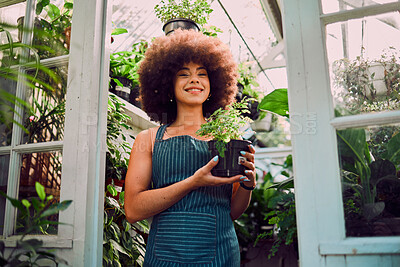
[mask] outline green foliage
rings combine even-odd
[[[61,9],[54,4],[49,0],[39,0],[36,5],[36,15],[42,15],[44,19],[35,18],[35,22],[33,44],[39,51],[41,58],[46,58],[68,54],[69,50],[70,33],[73,9],[73,5],[72,1],[64,0],[64,4]]]
[[[243,98],[240,102],[236,102],[229,105],[224,109],[222,108],[217,109],[208,119],[207,117],[207,122],[201,125],[201,128],[196,132],[199,136],[203,136],[210,137],[217,141],[216,144],[217,149],[221,157],[223,157],[226,149],[226,145],[230,140],[235,139],[240,139],[243,132],[239,129],[249,123],[253,121],[247,117],[242,114],[249,113],[247,102],[252,99]]]
[[[169,0],[166,2],[165,0],[161,0],[159,4],[156,5],[154,9],[157,17],[164,23],[172,19],[177,18],[183,18],[190,19],[194,21],[200,25],[203,25],[207,23],[210,14],[213,10],[211,8],[209,3],[205,0],[179,0],[181,1]]]
[[[106,178],[115,178],[119,180],[123,179],[125,177],[128,166],[129,161],[128,157],[131,148],[129,143],[127,141],[127,137],[122,130],[131,130],[132,128],[128,123],[131,119],[128,115],[124,114],[124,108],[125,104],[121,103],[115,95],[109,95],[108,103],[107,124],[107,135],[106,142],[107,146],[106,161]],[[133,139],[135,138],[131,135],[128,136]]]
[[[267,220],[268,224],[275,226],[270,231],[258,232],[255,240],[254,245],[261,239],[270,238],[275,240],[269,252],[268,259],[275,255],[281,245],[284,244],[289,245],[297,241],[297,231],[295,210],[294,189],[294,179],[291,175],[292,171],[292,156],[289,155],[283,164],[273,164],[281,167],[281,170],[274,175],[282,174],[288,178],[282,182],[274,183],[272,182],[274,178],[270,173],[267,176],[269,182],[264,182],[262,186],[264,202],[264,216],[263,220]]]
[[[366,140],[365,129],[356,128],[358,129],[348,129],[337,131],[339,153],[341,160],[341,167],[343,171],[343,181],[344,191],[351,190],[355,192],[349,196],[354,202],[359,202],[362,214],[368,222],[382,213],[385,208],[385,202],[378,197],[377,186],[382,182],[400,183],[399,179],[397,178],[395,165],[399,165],[399,156],[400,134],[393,135],[387,145],[386,154],[374,156],[370,154],[369,147]],[[345,203],[349,204],[348,199],[345,199]]]
[[[126,221],[124,207],[124,190],[120,194],[118,199],[117,197],[118,193],[113,183],[107,186],[106,190],[104,210],[103,252],[103,266],[142,266],[145,250],[145,237],[149,227],[146,220],[133,224]],[[128,130],[133,129],[127,123],[132,119],[123,113],[123,109],[125,105],[119,101],[116,96],[110,94],[108,102],[107,127],[107,137],[106,141],[108,150],[106,156],[106,178],[121,180],[125,178],[129,160],[128,157],[130,150],[130,146],[127,141],[127,137],[123,130]]]
[[[103,267],[124,266],[142,266],[145,253],[145,243],[144,236],[149,230],[149,226],[146,220],[133,224],[126,221],[125,216],[125,212],[123,208],[124,202],[124,192],[120,193],[118,202],[114,197],[118,194],[113,185],[108,185],[107,190],[113,197],[105,197],[103,241]]]
[[[256,241],[258,235],[265,233],[264,227],[270,225],[265,221],[265,217],[272,209],[268,207],[269,202],[274,195],[276,190],[272,189],[266,189],[273,184],[272,183],[273,178],[270,172],[264,178],[263,183],[259,185],[253,190],[249,206],[243,214],[236,220],[234,222],[235,229],[238,237],[239,243],[243,250],[245,251],[247,247],[251,245],[255,245]]]
[[[110,56],[110,75],[112,80],[119,86],[124,86],[118,79],[118,77],[123,77],[129,79],[132,83],[132,88],[139,84],[139,76],[137,72],[141,62],[144,58],[144,55],[147,49],[148,45],[148,41],[141,41],[132,45],[132,51],[123,51],[112,53]]]
[[[288,94],[286,88],[281,88],[283,89],[276,89],[264,97],[260,103],[259,104],[258,108],[263,111],[268,111],[278,115],[283,116],[289,118]]]
[[[12,252],[6,257],[4,253],[5,246],[4,241],[0,240],[0,266],[43,266],[44,262],[52,261],[56,264],[60,263],[65,264],[69,264],[64,260],[55,255],[52,251],[43,247],[43,241],[33,238],[26,239],[27,235],[41,232],[45,234],[47,233],[43,230],[50,224],[54,225],[63,224],[55,221],[50,221],[48,217],[56,214],[68,208],[72,201],[68,200],[57,203],[52,202],[54,196],[50,195],[46,196],[44,188],[40,183],[36,182],[35,187],[38,197],[30,200],[24,199],[20,200],[9,197],[4,192],[0,191],[0,195],[8,199],[13,206],[17,209],[20,214],[24,218],[23,225],[21,236]]]
[[[390,47],[382,52],[381,58],[372,60],[359,55],[355,60],[350,60],[346,58],[335,61],[332,66],[334,77],[334,83],[337,88],[346,89],[338,95],[338,99],[343,99],[343,106],[353,112],[366,112],[388,110],[396,110],[400,108],[400,58],[399,53],[394,47]],[[383,95],[378,95],[375,80],[381,76],[386,87],[386,93]],[[384,73],[380,74],[379,72],[379,65]]]
[[[222,33],[223,31],[219,28],[215,26],[209,25],[211,26],[206,27],[202,27],[202,29],[201,29],[203,34],[211,37],[217,37],[218,33]]]
[[[257,82],[257,78],[256,74],[252,72],[250,67],[245,63],[247,62],[240,62],[238,66],[239,74],[238,83],[239,83],[244,86],[243,87],[243,95],[246,95],[255,99],[255,100],[259,101],[262,95],[262,92],[256,89],[259,87],[259,83]]]

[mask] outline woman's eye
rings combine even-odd
[[[204,77],[208,75],[205,73],[201,73],[197,75]]]
[[[180,76],[185,77],[189,75],[185,73],[182,73],[177,76]]]

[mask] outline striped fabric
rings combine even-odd
[[[161,267],[166,266],[170,267],[179,266],[191,267],[226,266],[233,267],[240,266],[240,253],[236,235],[230,215],[230,203],[232,192],[232,184],[216,187],[203,187],[191,192],[180,201],[165,211],[157,215],[153,219],[147,245],[144,266]],[[157,132],[153,153],[153,188],[159,188],[164,187],[189,177],[198,169],[206,164],[211,158],[206,141],[199,140],[187,135],[174,137],[162,140],[167,125],[162,125]]]

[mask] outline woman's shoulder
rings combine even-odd
[[[161,126],[156,126],[158,127],[153,127],[142,131],[137,135],[135,139],[135,143],[138,143],[142,145],[144,144],[145,146],[150,148],[150,146],[152,151],[152,147],[153,148],[157,132],[160,127]]]

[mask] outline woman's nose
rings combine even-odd
[[[199,83],[199,80],[196,76],[192,76],[190,82],[191,83]]]

